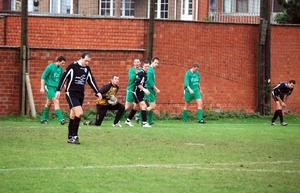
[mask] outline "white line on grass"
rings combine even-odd
[[[17,171],[37,171],[58,170],[66,170],[87,169],[105,169],[126,168],[160,168],[181,169],[187,169],[208,170],[227,171],[248,172],[264,172],[285,173],[299,173],[300,175],[300,171],[294,170],[277,170],[255,169],[243,169],[225,168],[221,168],[207,167],[207,166],[212,165],[233,165],[242,164],[240,163],[212,163],[210,164],[147,164],[127,165],[123,165],[101,166],[89,166],[67,167],[53,167],[31,168],[2,168],[1,167],[0,172]],[[289,164],[294,162],[292,161],[278,161],[274,162],[256,162],[242,163],[245,165],[250,164],[248,165],[261,164]],[[206,167],[203,167],[203,165],[206,165]]]

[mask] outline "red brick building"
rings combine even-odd
[[[202,22],[192,22],[169,20],[156,20],[155,25],[153,55],[159,56],[161,60],[157,72],[157,86],[162,91],[158,96],[158,102],[157,111],[164,111],[180,114],[183,106],[183,75],[191,66],[193,62],[200,62],[201,82],[204,93],[204,104],[206,108],[226,110],[236,110],[243,109],[249,112],[256,110],[257,81],[257,64],[259,29],[259,24],[245,24]],[[59,55],[65,55],[69,63],[78,59],[83,51],[88,51],[93,54],[91,67],[99,86],[107,82],[112,74],[120,75],[121,89],[119,95],[120,101],[124,102],[125,88],[127,81],[127,70],[132,64],[134,58],[145,59],[146,54],[148,31],[148,20],[142,19],[89,18],[85,17],[71,18],[67,17],[28,16],[28,45],[29,49],[28,72],[30,77],[35,106],[38,111],[42,110],[45,100],[45,95],[39,92],[40,86],[40,76],[47,64],[53,61]],[[5,115],[9,113],[17,114],[19,110],[20,72],[20,16],[4,15],[0,19],[0,59],[1,63],[0,88],[0,115]],[[271,25],[271,76],[272,84],[276,84],[280,81],[294,79],[300,84],[300,73],[298,66],[300,59],[300,27],[295,25],[287,26]],[[300,113],[300,90],[297,85],[289,101],[289,111]],[[95,98],[90,88],[87,88],[86,97],[83,108],[94,107]],[[63,98],[61,102],[63,110],[68,110],[66,102]]]

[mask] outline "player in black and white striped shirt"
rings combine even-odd
[[[70,108],[70,119],[68,129],[68,138],[67,142],[69,143],[80,144],[78,136],[78,132],[81,116],[82,118],[83,112],[82,106],[84,99],[85,83],[87,82],[94,91],[97,96],[102,100],[102,96],[99,90],[90,68],[87,64],[91,61],[91,57],[90,53],[83,53],[80,60],[75,61],[68,66],[62,77],[58,86],[56,94],[56,98],[60,98],[60,93],[66,82],[66,90],[65,88],[66,98]]]

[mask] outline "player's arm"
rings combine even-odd
[[[44,93],[45,84],[45,80],[43,79],[41,79],[41,85],[40,92]]]
[[[195,92],[190,88],[189,84],[190,82],[190,78],[188,74],[189,73],[186,73],[184,79],[184,88],[187,88],[191,95],[192,94]]]
[[[94,91],[96,95],[96,97],[97,95],[99,99],[102,99],[102,95],[99,91],[97,84],[93,75],[92,74],[91,69],[88,67],[87,67],[89,71],[88,73],[87,80],[87,81],[90,86]]]
[[[50,73],[50,69],[48,65],[42,74],[41,77],[41,85],[40,92],[44,93],[45,85],[45,80],[48,76]]]

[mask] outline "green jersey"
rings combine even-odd
[[[63,67],[61,66],[57,66],[56,63],[50,63],[45,69],[42,75],[41,76],[41,80],[42,78],[45,82],[45,86],[46,85],[54,87],[57,87],[59,83],[63,73]]]
[[[136,85],[135,80],[136,82],[136,78],[137,72],[136,74],[136,69],[134,66],[132,67],[128,70],[128,81],[127,88],[125,88],[129,91],[133,91]]]
[[[184,80],[184,89],[186,89],[188,85],[193,91],[199,91],[200,75],[201,74],[197,71],[193,73],[191,70],[188,70],[185,75]]]
[[[153,86],[155,86],[155,72],[154,68],[150,65],[148,70],[147,73],[147,88],[149,89],[153,89]]]

